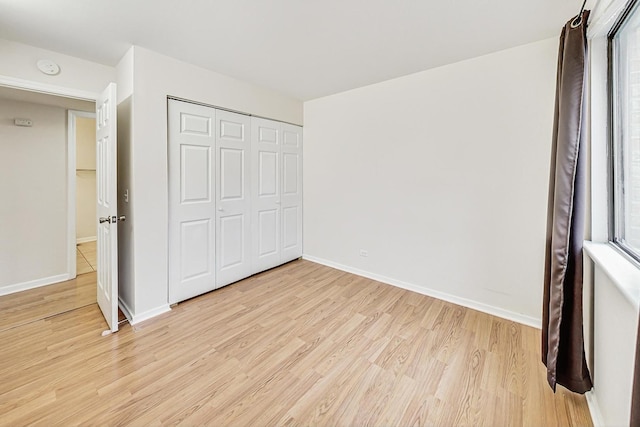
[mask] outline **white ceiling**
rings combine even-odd
[[[271,88],[302,100],[307,100],[405,75],[465,59],[559,35],[562,25],[579,11],[581,0],[239,0],[0,0],[0,37],[114,66],[131,45],[139,45],[160,53],[249,82]]]

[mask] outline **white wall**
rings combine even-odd
[[[86,117],[76,117],[76,167],[79,169],[96,170],[96,123],[94,118]]]
[[[12,292],[38,283],[65,280],[61,276],[67,274],[67,249],[66,130],[66,111],[60,108],[0,99],[0,201],[0,294]],[[33,120],[33,127],[19,127],[14,125],[14,118],[28,118]]]
[[[536,325],[540,324],[545,240],[548,176],[554,107],[557,40],[553,38],[304,103],[304,252],[306,257],[368,275]],[[366,258],[359,255],[360,248],[369,252]]]
[[[595,267],[595,308],[594,312],[595,334],[596,341],[593,356],[595,364],[591,368],[592,378],[594,386],[593,396],[597,398],[597,405],[600,417],[604,424],[610,426],[621,426],[628,425],[630,414],[633,378],[633,368],[635,361],[635,342],[638,324],[638,310],[624,296],[601,268]]]
[[[128,69],[133,69],[130,160],[130,204],[132,224],[135,235],[133,246],[134,301],[130,305],[135,322],[167,309],[168,275],[167,271],[168,247],[167,115],[167,96],[173,96],[297,124],[302,122],[302,102],[272,91],[252,85],[161,55],[140,47],[133,47],[133,66],[122,64],[123,74]]]
[[[91,118],[76,117],[76,168],[78,169],[76,173],[76,239],[80,242],[95,240],[97,227],[96,221],[96,142],[95,119]]]
[[[125,222],[118,222],[118,259],[119,301],[129,317],[135,310],[134,245],[133,224],[135,219],[133,213],[133,201],[125,200],[124,194],[132,188],[132,149],[131,145],[133,124],[133,81],[134,77],[133,60],[134,49],[132,47],[120,61],[117,67],[117,97],[118,101],[117,114],[118,178],[118,215],[123,215],[127,218]]]
[[[111,82],[115,81],[116,75],[115,68],[55,52],[11,41],[0,39],[0,76],[5,76],[22,80],[69,88],[77,90],[99,93]],[[61,67],[61,72],[55,76],[49,76],[42,73],[37,69],[36,62],[40,59],[52,59]]]

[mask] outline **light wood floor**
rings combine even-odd
[[[92,304],[96,303],[96,272],[80,275],[75,279],[11,294],[0,297],[0,331],[12,328]]]
[[[115,335],[100,337],[106,327],[96,304],[0,333],[0,425],[120,425],[303,426],[418,426],[422,425],[549,426],[592,425],[584,398],[561,389],[554,395],[547,386],[539,352],[540,332],[535,329],[306,261],[297,261],[178,305],[169,313],[133,327],[126,325]]]
[[[2,296],[0,296],[0,331],[56,315],[64,312],[96,303],[96,273],[97,268],[96,255],[96,241],[78,244],[76,254],[77,275],[76,279]]]
[[[93,272],[97,271],[97,262],[96,241],[91,242],[81,243],[77,245],[76,258],[76,271],[77,275]]]

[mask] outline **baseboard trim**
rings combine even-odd
[[[90,236],[92,237],[77,238],[76,240],[76,244],[86,243],[96,241],[98,237],[94,236]]]
[[[0,287],[0,296],[8,295],[14,293],[37,288],[73,279],[68,273],[47,277],[30,281],[14,284]]]
[[[595,393],[591,389],[591,391],[585,393],[585,395],[588,406],[594,427],[601,427],[605,426]]]
[[[132,315],[132,311],[124,301],[119,297],[118,296],[118,301],[120,310],[121,310],[131,325],[133,316]]]
[[[123,300],[119,298],[120,308],[127,318],[130,324],[133,325],[140,323],[167,312],[172,311],[168,303],[164,305],[147,311],[136,315],[133,314],[131,309],[126,305]]]
[[[374,280],[445,301],[489,314],[539,329],[541,328],[541,320],[536,318],[507,310],[461,297],[432,289],[405,282],[355,268],[317,257],[303,254],[303,259]]]

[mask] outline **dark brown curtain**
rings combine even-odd
[[[583,393],[593,388],[584,352],[582,291],[583,287],[583,261],[582,248],[584,233],[586,201],[585,112],[587,69],[587,50],[586,27],[589,11],[584,11],[579,25],[573,26],[573,19],[564,26],[560,38],[558,61],[555,112],[550,175],[545,265],[542,337],[542,359],[547,368],[547,379],[554,392],[557,383],[575,392]]]

